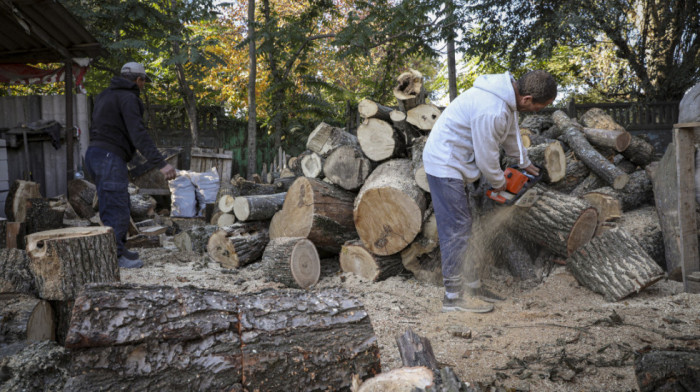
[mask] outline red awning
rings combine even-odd
[[[0,83],[19,84],[40,84],[64,81],[65,75],[65,68],[61,67],[54,70],[45,70],[23,64],[0,64]],[[75,81],[75,85],[79,87],[82,86],[83,78],[88,68],[73,64],[73,76]]]

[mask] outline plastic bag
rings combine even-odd
[[[188,174],[186,171],[179,171],[176,178],[168,182],[171,194],[171,217],[194,217],[197,213],[197,205],[195,187]]]
[[[190,177],[196,188],[196,196],[198,207],[199,216],[203,215],[206,204],[211,203],[215,204],[220,185],[220,177],[215,166],[211,170],[201,173],[190,172]]]

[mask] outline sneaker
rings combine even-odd
[[[136,252],[131,251],[127,249],[124,249],[122,255],[123,256],[130,260],[134,260],[139,259],[139,254]]]
[[[118,258],[118,266],[122,268],[140,268],[144,265],[143,261],[138,258],[134,260],[130,259],[123,255]]]
[[[454,299],[450,299],[445,296],[443,300],[442,312],[462,311],[476,313],[486,313],[492,311],[494,308],[493,304],[484,301],[476,297],[465,295]]]
[[[468,288],[467,291],[468,294],[475,297],[487,302],[492,303],[497,303],[505,301],[506,298],[499,295],[482,286],[476,289],[472,289]]]

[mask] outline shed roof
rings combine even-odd
[[[70,58],[91,57],[97,57],[101,51],[101,46],[97,41],[70,12],[55,0],[0,0],[0,63],[42,63],[63,62]]]

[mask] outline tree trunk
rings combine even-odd
[[[379,104],[371,100],[367,99],[364,99],[359,102],[358,107],[358,111],[361,116],[366,119],[374,118],[386,121],[390,121],[390,113],[394,110],[390,108]]]
[[[561,111],[556,111],[552,116],[555,122],[559,128],[563,129],[563,136],[565,141],[576,154],[591,170],[608,183],[612,185],[614,189],[621,189],[626,185],[629,180],[629,176],[603,157],[599,152],[594,149],[582,134],[579,125],[573,122]]]
[[[55,300],[73,300],[85,284],[96,282],[119,282],[119,271],[117,263],[115,238],[111,227],[91,227],[89,228],[70,228],[40,232],[27,236],[27,252],[30,259],[30,269],[34,275],[39,295],[42,299]]]
[[[430,213],[423,223],[421,231],[413,242],[405,249],[401,253],[402,263],[405,269],[413,273],[417,280],[436,285],[442,285],[442,273],[441,256],[438,239],[436,220],[434,214]]]
[[[671,280],[682,281],[682,272],[680,242],[680,231],[678,211],[679,211],[678,184],[678,174],[676,168],[676,162],[675,145],[672,143],[668,145],[666,152],[660,162],[653,177],[653,191],[655,204],[663,234],[665,251],[666,269]]]
[[[276,213],[270,224],[270,239],[285,237],[300,237],[309,238],[318,249],[337,254],[346,241],[357,239],[357,235],[352,214],[353,208],[354,194],[334,186],[312,178],[300,177],[294,183],[287,193],[282,210]]]
[[[318,154],[324,158],[335,149],[343,145],[359,145],[358,142],[357,137],[341,129],[322,122],[312,131],[307,140],[306,148]]]
[[[320,259],[313,243],[306,238],[300,237],[278,237],[270,240],[266,247],[262,256],[263,267],[266,272],[266,277],[272,281],[282,284],[287,287],[306,289],[316,284],[320,277]]]
[[[430,191],[423,163],[423,151],[427,140],[427,136],[423,136],[414,140],[411,150],[413,177],[416,183],[420,188],[426,192],[430,193]]]
[[[267,220],[271,219],[277,211],[278,211],[282,208],[287,192],[269,195],[247,196],[242,196],[235,198],[233,205],[233,213],[239,221],[244,221]]]
[[[18,352],[32,342],[46,340],[55,340],[55,324],[53,312],[48,301],[42,300],[26,294],[12,293],[0,294],[0,331],[0,357],[8,356]]]
[[[364,278],[374,282],[383,280],[401,273],[404,269],[400,255],[382,256],[373,255],[359,240],[346,243],[342,248],[340,254],[340,267],[343,272],[351,272]]]
[[[639,356],[635,361],[635,374],[640,392],[685,391],[696,391],[700,390],[700,352],[696,351],[652,351]]]
[[[27,234],[43,231],[57,229],[61,228],[63,224],[63,212],[56,210],[50,208],[48,200],[41,198],[31,198],[26,200],[26,218],[25,216]]]
[[[560,256],[567,257],[575,250],[589,241],[594,235],[597,225],[598,219],[596,210],[585,201],[581,199],[552,191],[539,185],[527,192],[536,192],[540,195],[534,204],[528,208],[515,207],[516,209],[509,224],[513,231],[524,238],[540,245]]]
[[[396,157],[405,155],[405,136],[393,128],[388,122],[378,119],[369,118],[357,127],[357,137],[362,150],[367,157],[373,161],[377,162]]]
[[[206,226],[198,226],[190,228],[179,233],[173,237],[173,241],[176,247],[181,251],[193,252],[201,254],[205,253],[207,250],[207,244],[211,236],[219,227],[211,224]]]
[[[332,183],[346,190],[353,191],[357,190],[363,185],[365,180],[369,175],[372,168],[372,164],[363,153],[359,146],[346,145],[336,149],[328,155],[323,165],[323,173],[325,178]]]
[[[415,183],[411,166],[411,161],[406,159],[399,159],[386,162],[375,169],[365,182],[356,199],[353,214],[357,232],[365,245],[372,253],[383,256],[391,255],[401,251],[409,245],[421,230],[422,218],[427,206],[426,200],[422,190]]]
[[[187,80],[185,69],[182,63],[176,61],[175,68],[177,77],[181,90],[186,113],[188,118],[192,143],[192,147],[199,147],[198,138],[197,100],[191,87]],[[172,43],[173,52],[176,56],[180,54],[181,49],[179,44],[175,42]],[[172,2],[174,8],[176,3]]]
[[[0,293],[22,293],[36,295],[37,291],[34,282],[34,278],[29,268],[29,258],[24,250],[14,249],[0,249]]]
[[[256,156],[257,152],[256,145],[257,123],[256,114],[256,78],[257,80],[256,49],[255,18],[255,0],[248,0],[248,15],[247,22],[248,34],[247,39],[249,40],[248,47],[248,55],[249,61],[248,74],[248,115],[247,138],[247,178],[252,179],[254,174],[256,174]]]
[[[79,179],[69,180],[68,187],[68,200],[78,216],[83,219],[89,219],[97,213],[93,207],[93,202],[96,198],[96,189],[95,185],[85,180]]]
[[[393,88],[393,93],[397,100],[399,108],[402,112],[407,112],[417,106],[425,102],[425,91],[423,87],[423,77],[421,73],[415,70],[411,69],[403,73],[397,78],[397,85]]]
[[[207,252],[212,259],[220,263],[222,267],[232,269],[239,268],[252,263],[260,259],[266,246],[269,241],[269,222],[265,221],[255,221],[251,222],[240,222],[233,225],[220,228],[210,236],[207,245]]]
[[[567,265],[572,273],[581,284],[590,289],[605,296],[607,301],[618,301],[653,284],[664,277],[663,271],[640,247],[636,240],[622,229],[615,228],[596,237],[573,253],[567,260]]]
[[[8,221],[19,222],[25,222],[27,210],[27,199],[41,198],[40,189],[39,191],[40,185],[34,182],[19,180],[15,180],[15,181],[10,188],[5,201],[5,213]]]
[[[407,116],[406,121],[411,124],[424,131],[430,131],[441,113],[440,109],[434,105],[430,104],[421,104],[407,111]]]
[[[318,154],[314,152],[311,153],[302,157],[301,163],[302,171],[305,177],[316,178],[320,177],[323,172],[323,166],[326,160]]]

